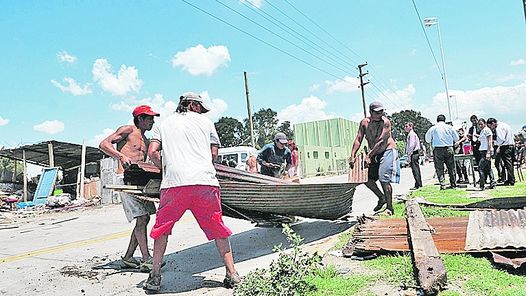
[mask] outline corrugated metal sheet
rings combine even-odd
[[[372,220],[362,224],[357,225],[352,238],[348,245],[344,248],[343,252],[345,256],[350,256],[354,253],[387,251],[400,252],[410,251],[408,237],[407,223],[405,218],[392,218],[390,219]],[[439,253],[464,253],[466,233],[466,229],[468,221],[468,217],[449,217],[447,218],[431,218],[427,219],[428,224],[434,229],[432,236]]]
[[[351,212],[352,208],[352,200],[356,185],[347,183],[321,184],[278,184],[274,185],[266,184],[254,184],[242,182],[235,182],[221,181],[221,190],[222,202],[228,206],[241,212],[245,210],[284,215],[288,215],[324,219],[337,219]]]
[[[348,178],[348,182],[360,184],[361,183],[366,183],[368,180],[368,168],[365,166],[364,155],[363,153],[360,153],[356,158],[354,165],[354,168],[349,170]]]
[[[526,248],[526,210],[494,210],[492,211],[477,211],[470,213],[467,231],[466,250],[482,250],[500,248]]]

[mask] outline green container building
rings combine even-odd
[[[348,164],[347,160],[351,153],[353,142],[357,133],[359,125],[358,123],[342,118],[335,118],[331,119],[293,124],[295,142],[297,143],[300,159],[300,171],[302,177],[308,177],[317,175],[346,173],[348,169]]]

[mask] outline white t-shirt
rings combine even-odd
[[[193,185],[203,185],[220,186],[216,176],[216,172],[212,162],[211,144],[215,144],[220,145],[219,137],[212,121],[203,115],[189,111],[185,113],[175,113],[166,119],[152,130],[153,135],[151,139],[158,139],[161,143],[161,149],[163,178],[161,184],[161,188],[166,188]]]
[[[482,151],[487,151],[489,146],[489,141],[488,143],[487,137],[490,136],[490,140],[492,141],[492,138],[493,134],[490,128],[486,126],[480,133],[479,136],[480,145],[479,150]]]

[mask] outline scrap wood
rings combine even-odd
[[[435,295],[441,290],[445,288],[447,279],[445,266],[439,254],[432,237],[431,228],[427,223],[425,219],[418,203],[413,200],[409,200],[406,204],[407,221],[415,269],[419,283],[421,287],[426,295]]]

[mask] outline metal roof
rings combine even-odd
[[[477,211],[470,213],[466,238],[466,250],[479,250],[511,247],[518,248],[526,248],[526,210],[503,210],[481,211]]]
[[[51,140],[53,141],[47,141],[36,144],[26,145],[15,148],[0,150],[0,157],[6,157],[11,159],[22,160],[23,158],[23,151],[25,151],[26,157],[26,162],[42,166],[49,166],[49,157],[48,146],[49,142],[53,145],[54,165],[66,169],[80,166],[81,162],[81,155],[82,145],[78,144],[57,141]],[[104,157],[104,155],[98,148],[86,146],[86,163],[98,161]]]

